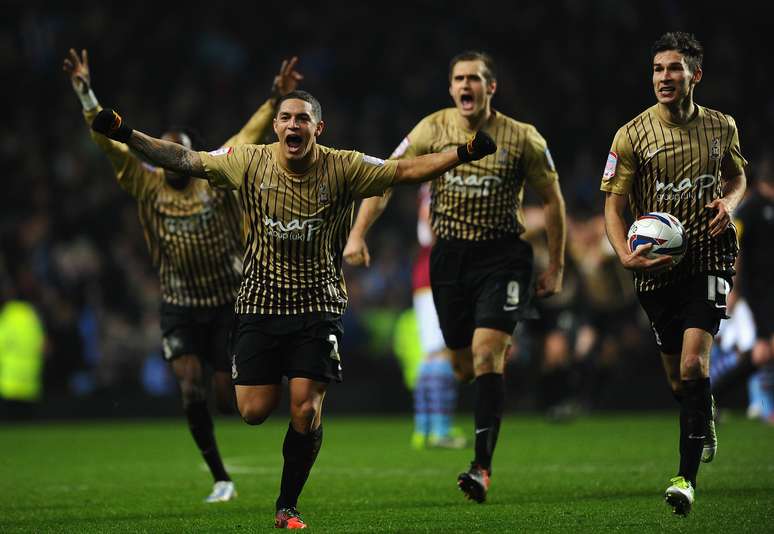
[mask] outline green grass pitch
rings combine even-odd
[[[326,417],[323,449],[298,506],[313,532],[572,532],[774,532],[774,428],[736,416],[719,427],[720,446],[716,461],[701,468],[696,504],[689,518],[674,517],[661,496],[677,466],[677,413],[596,415],[565,424],[552,424],[535,417],[515,416],[505,419],[495,457],[494,474],[487,504],[468,503],[455,486],[456,475],[471,461],[472,449],[415,451],[409,450],[410,418],[364,418]],[[234,419],[220,419],[215,423],[221,451],[238,487],[239,499],[228,503],[205,505],[202,501],[212,484],[181,417],[173,420],[13,424],[0,426],[0,532],[270,532],[281,467],[281,443],[287,423],[280,416],[260,427],[249,427]],[[458,416],[459,423],[470,425],[470,416]]]

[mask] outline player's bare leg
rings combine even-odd
[[[242,418],[245,422],[251,425],[261,425],[277,407],[281,398],[281,385],[276,384],[250,386],[244,385],[235,385],[237,407]]]
[[[468,498],[480,503],[485,501],[489,485],[492,458],[500,428],[504,402],[504,388],[503,373],[506,353],[511,343],[511,336],[499,330],[487,328],[477,328],[474,332],[472,344],[473,366],[476,389],[475,424],[475,457],[469,470],[458,475],[458,485]]]
[[[279,496],[276,503],[275,528],[306,528],[296,508],[298,499],[322,444],[322,432],[321,419],[322,405],[328,383],[297,377],[289,379],[291,421],[287,431],[283,445],[284,462]]]
[[[183,405],[190,431],[214,479],[214,485],[212,493],[206,498],[206,502],[222,502],[230,500],[236,497],[236,491],[234,485],[226,471],[219,453],[215,438],[212,418],[207,405],[207,389],[205,383],[203,370],[199,358],[191,353],[174,359],[171,363],[172,368],[181,390]]]

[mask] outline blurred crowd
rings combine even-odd
[[[568,392],[594,406],[613,376],[635,375],[644,360],[658,370],[655,348],[633,295],[629,273],[622,272],[604,234],[599,178],[615,129],[654,101],[650,84],[650,44],[665,30],[682,29],[695,32],[706,48],[705,76],[695,95],[698,103],[735,115],[754,180],[756,159],[771,143],[769,125],[774,122],[771,70],[763,68],[763,19],[743,10],[699,15],[689,3],[675,1],[637,2],[563,0],[555,2],[488,3],[475,9],[468,3],[417,1],[383,10],[367,3],[268,5],[263,3],[197,6],[185,10],[154,4],[6,5],[0,28],[0,58],[4,72],[5,117],[0,124],[0,150],[5,176],[0,203],[0,277],[4,299],[20,299],[34,305],[45,331],[44,395],[88,395],[101,389],[141,389],[152,394],[169,394],[172,387],[159,354],[158,287],[132,199],[118,188],[108,161],[93,144],[60,63],[70,47],[89,49],[94,89],[102,104],[119,108],[139,129],[158,135],[169,125],[189,125],[201,132],[208,147],[215,148],[236,131],[268,95],[273,76],[283,56],[299,55],[303,86],[321,100],[326,128],[321,143],[386,157],[420,118],[449,104],[447,70],[449,57],[464,49],[485,49],[498,61],[496,109],[537,126],[547,139],[559,172],[570,218],[565,291],[542,304],[542,320],[525,326],[512,357],[517,382],[530,375],[531,403],[540,407],[561,406]],[[415,243],[416,192],[401,189],[371,235],[372,268],[345,270],[350,296],[344,352],[349,359],[390,357],[389,331],[398,312],[411,306],[411,266]],[[541,218],[540,210],[528,212],[530,236],[541,258]]]

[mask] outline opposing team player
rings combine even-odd
[[[454,150],[400,161],[385,161],[353,151],[336,150],[316,144],[324,128],[321,106],[311,94],[297,90],[281,98],[273,126],[279,142],[269,145],[245,145],[208,152],[195,152],[183,146],[150,137],[128,127],[114,110],[103,110],[92,122],[93,129],[125,143],[153,162],[175,172],[202,177],[220,187],[238,190],[247,228],[247,246],[244,258],[243,280],[236,302],[238,325],[232,368],[239,411],[248,424],[261,424],[280,402],[282,376],[289,378],[291,420],[283,444],[284,463],[274,526],[281,528],[306,528],[295,505],[322,444],[321,406],[330,381],[341,381],[342,369],[339,348],[342,330],[341,317],[348,299],[341,269],[343,250],[352,221],[356,199],[382,194],[394,184],[427,181],[463,163],[483,158],[497,149],[493,139],[481,132]]]
[[[738,249],[736,230],[730,218],[744,195],[746,180],[736,124],[731,116],[694,104],[693,93],[702,76],[703,48],[694,36],[680,32],[670,32],[657,39],[652,50],[652,81],[657,103],[617,130],[602,178],[601,189],[606,193],[605,218],[608,237],[624,267],[633,271],[637,295],[651,322],[668,380],[680,408],[680,467],[665,493],[666,500],[676,514],[686,515],[692,506],[700,460],[711,461],[717,448],[709,375],[709,356],[714,336],[724,315]],[[669,212],[681,221],[685,227],[688,249],[681,262],[671,268],[671,257],[646,258],[651,244],[630,252],[627,242],[627,225],[623,217],[627,201],[633,217],[654,211]]]
[[[544,139],[532,125],[516,121],[492,109],[491,102],[498,86],[491,56],[481,52],[466,52],[452,58],[449,69],[450,93],[456,107],[441,110],[422,119],[397,148],[392,157],[399,158],[441,152],[463,140],[474,132],[486,131],[495,139],[499,147],[496,154],[447,173],[432,184],[431,221],[437,240],[431,252],[431,286],[443,336],[463,380],[475,382],[475,456],[468,470],[458,476],[458,486],[469,498],[481,503],[486,499],[490,481],[492,459],[499,431],[505,397],[503,374],[505,358],[515,326],[530,311],[530,301],[534,293],[532,248],[520,236],[524,230],[522,200],[525,184],[529,184],[543,200],[550,258],[548,268],[537,279],[537,296],[548,296],[560,290],[563,276],[565,239],[565,208],[554,164]],[[365,201],[361,207],[346,250],[354,262],[365,255],[365,233],[385,207],[386,200],[377,198]]]
[[[110,159],[120,186],[137,200],[140,220],[154,264],[158,270],[161,286],[161,323],[164,358],[169,362],[181,390],[184,410],[192,436],[214,478],[214,487],[206,502],[223,502],[237,497],[236,489],[223,464],[215,438],[212,418],[207,405],[206,365],[210,366],[218,407],[225,412],[233,411],[233,388],[231,384],[227,337],[232,326],[233,306],[241,279],[241,260],[244,249],[239,202],[232,193],[212,188],[206,181],[194,179],[190,173],[177,173],[148,165],[131,153],[128,146],[92,132],[92,139]],[[240,132],[226,142],[224,147],[259,141],[270,128],[277,100],[296,88],[302,76],[295,70],[296,58],[283,62],[279,74],[274,78],[273,95],[255,113]],[[86,49],[80,56],[72,48],[64,62],[64,68],[82,105],[85,119],[89,125],[101,110],[92,87]],[[164,138],[190,148],[193,141],[186,131],[165,132]]]

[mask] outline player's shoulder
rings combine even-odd
[[[452,108],[444,108],[425,116],[417,123],[417,127],[424,126],[442,126],[451,123],[456,120],[455,117],[457,112],[456,108],[450,107]]]
[[[358,151],[349,149],[339,149],[318,144],[319,156],[324,159],[334,158],[335,159],[351,159],[359,153]]]
[[[513,130],[528,133],[539,133],[537,127],[530,123],[524,121],[520,121],[503,113],[498,111],[494,111],[495,115],[495,123],[503,127],[513,129]]]
[[[736,123],[734,118],[729,114],[703,106],[698,106],[700,112],[706,120],[715,123],[724,124],[731,128],[736,128]]]
[[[627,132],[632,130],[636,130],[645,122],[654,122],[658,121],[657,104],[645,109],[622,125],[618,130],[618,132]]]

